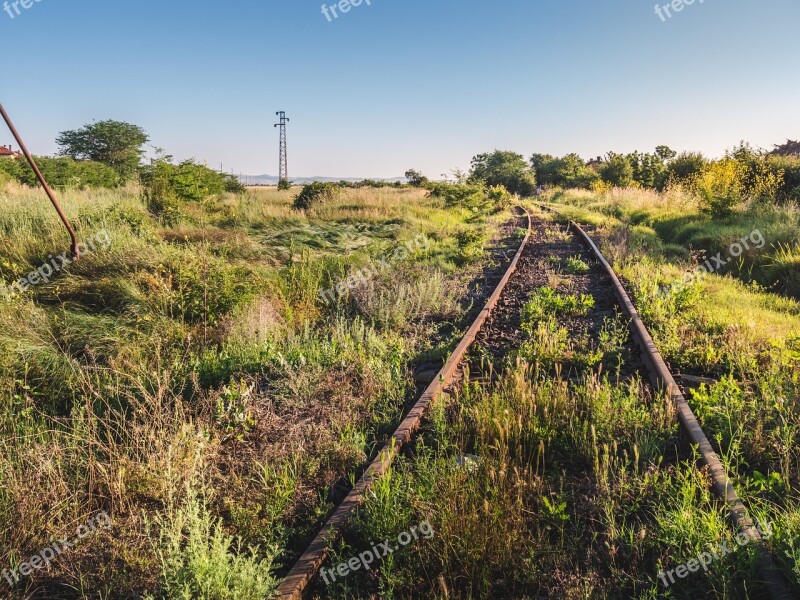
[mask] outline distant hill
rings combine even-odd
[[[364,180],[365,178],[343,177],[332,177],[312,176],[310,177],[290,177],[291,181],[296,184],[304,184],[314,182],[331,182],[346,181],[355,182]],[[248,185],[257,185],[270,186],[278,184],[279,177],[266,174],[257,176],[243,175],[238,176],[241,182]],[[376,181],[384,181],[392,183],[399,181],[403,182],[407,181],[405,177],[397,177],[393,178],[367,178],[365,179],[372,179]]]

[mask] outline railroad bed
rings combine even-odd
[[[734,531],[746,533],[757,548],[759,573],[772,598],[790,598],[744,505],[740,501],[723,468],[615,273],[588,235],[574,223],[567,227],[527,214],[527,233],[489,300],[440,372],[430,383],[394,435],[339,506],[279,587],[279,598],[301,598],[307,590],[325,597],[324,587],[315,579],[332,546],[344,533],[353,513],[364,501],[368,491],[386,473],[398,454],[414,457],[414,438],[431,406],[445,395],[457,404],[466,386],[490,386],[521,359],[531,364],[531,379],[553,378],[562,382],[564,388],[601,385],[604,377],[618,387],[630,389],[644,408],[668,406],[679,422],[686,441],[699,449],[700,461],[708,469],[714,492],[726,505]],[[568,474],[563,487],[575,499],[597,492],[580,457],[558,456]],[[576,507],[575,518],[594,520],[590,501]],[[691,460],[690,447],[674,439],[675,446],[681,448],[673,461]],[[445,596],[458,597],[459,590],[441,590]],[[588,382],[585,373],[589,367],[594,374]],[[591,545],[591,539],[576,541]]]

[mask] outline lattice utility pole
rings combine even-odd
[[[283,110],[275,113],[280,117],[280,122],[274,126],[280,128],[279,166],[279,189],[288,189],[289,185],[288,168],[287,147],[286,124],[289,120]]]

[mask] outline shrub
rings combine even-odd
[[[752,200],[758,202],[771,202],[776,200],[784,184],[784,171],[775,165],[771,165],[764,161],[760,160],[753,164],[750,168],[748,183],[746,190],[747,196]]]
[[[84,189],[88,187],[97,188],[113,188],[119,186],[121,179],[117,172],[112,168],[99,162],[89,161],[80,161],[65,157],[52,158],[48,157],[35,157],[36,163],[50,186],[57,188],[69,188]],[[25,160],[1,160],[0,165],[0,172],[5,174],[5,179],[11,179],[28,186],[34,187],[39,185],[35,174]]]
[[[176,165],[170,162],[169,158],[154,160],[149,166],[142,169],[142,181],[146,193],[161,195],[169,194],[181,200],[198,202],[215,195],[228,191],[238,192],[244,189],[234,176],[222,174],[192,160],[187,160]]]
[[[482,256],[485,242],[485,236],[479,231],[468,229],[457,232],[456,237],[459,249],[459,257],[462,262],[467,263],[473,262],[477,260]]]
[[[255,273],[243,266],[234,266],[220,258],[211,256],[188,259],[176,257],[172,260],[165,260],[154,271],[169,288],[165,296],[158,298],[158,303],[167,309],[168,315],[173,318],[179,318],[188,323],[205,323],[212,326],[219,324],[223,318],[237,307],[247,302],[260,283]]]
[[[283,191],[290,190],[293,183],[289,180],[281,177],[277,186],[279,191]]]
[[[706,165],[693,180],[693,186],[699,195],[704,209],[716,217],[724,217],[732,213],[734,209],[742,202],[742,183],[745,173],[745,168],[738,161],[728,158]]]
[[[158,543],[158,553],[161,563],[164,598],[168,600],[180,600],[188,598],[202,598],[217,600],[254,600],[271,597],[276,587],[276,581],[272,573],[272,566],[276,553],[275,548],[268,548],[263,552],[264,558],[259,558],[259,548],[249,548],[246,553],[241,547],[241,542],[224,533],[221,521],[214,519],[205,503],[191,492],[184,506],[171,508],[167,516],[156,521],[161,531]]]
[[[168,181],[171,189],[182,200],[199,202],[208,197],[222,193],[226,190],[227,180],[224,176],[204,166],[191,161],[186,161],[176,166],[169,165],[168,170],[169,177]]]
[[[494,211],[500,211],[510,206],[512,197],[510,192],[502,185],[489,187],[486,191],[486,197]]]
[[[9,174],[1,170],[0,171],[0,189],[2,189],[7,183],[12,182],[14,178]]]
[[[783,171],[783,181],[779,190],[777,200],[782,201],[791,200],[800,201],[800,157],[796,156],[768,156],[766,159],[766,164],[770,169]]]
[[[223,178],[225,179],[224,188],[225,192],[237,194],[242,193],[246,191],[245,187],[238,178],[232,175],[228,175],[222,174]]]
[[[150,165],[142,169],[141,176],[146,204],[149,210],[168,224],[174,224],[180,213],[180,202],[199,202],[226,192],[239,193],[245,189],[235,176],[222,174],[192,160],[187,160],[176,165],[172,163],[170,157],[153,160]]]
[[[602,179],[598,179],[591,183],[590,189],[594,193],[598,195],[604,195],[612,191],[614,187],[612,184]]]
[[[299,210],[305,210],[310,209],[313,205],[332,201],[341,193],[341,188],[338,184],[319,182],[314,182],[304,186],[294,201],[293,208]]]
[[[481,182],[464,184],[438,183],[431,184],[429,196],[443,198],[448,207],[458,206],[479,213],[495,213],[509,206],[511,202],[511,195],[505,187],[500,185],[488,188]]]

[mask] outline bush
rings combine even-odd
[[[726,158],[719,161],[706,165],[693,180],[693,186],[699,195],[704,209],[715,217],[726,217],[742,202],[742,183],[745,173],[745,168],[734,159]]]
[[[283,191],[290,190],[293,183],[289,180],[284,178],[280,178],[277,188],[279,191]]]
[[[510,192],[503,185],[497,185],[491,187],[486,190],[486,197],[492,207],[492,211],[499,211],[509,207],[510,206],[512,197]]]
[[[143,168],[141,174],[145,200],[149,210],[168,224],[174,224],[180,212],[180,202],[200,202],[214,196],[227,192],[238,193],[245,189],[235,176],[222,174],[192,160],[188,160],[175,165],[167,158],[153,160],[150,165]]]
[[[239,191],[243,189],[240,182],[233,176],[222,174],[192,160],[188,160],[175,165],[167,158],[153,161],[149,166],[142,169],[142,182],[147,193],[170,194],[181,200],[188,201],[200,201],[227,191]]]
[[[459,258],[462,263],[469,263],[477,261],[483,254],[485,242],[485,236],[479,231],[468,229],[457,231],[456,235],[459,251]]]
[[[597,195],[603,195],[609,193],[613,190],[614,186],[610,183],[602,179],[598,179],[591,184],[590,188],[593,193]]]
[[[304,186],[294,201],[293,208],[299,210],[305,210],[310,209],[313,205],[333,201],[341,192],[341,187],[336,183],[313,182]]]
[[[48,157],[35,157],[35,161],[50,186],[56,188],[69,188],[84,189],[88,187],[97,188],[113,188],[119,186],[121,179],[117,172],[112,168],[99,162],[89,161],[80,161],[65,157],[52,158]],[[10,179],[31,187],[35,187],[39,185],[34,172],[25,160],[0,160],[0,172],[5,174],[5,179]]]
[[[783,181],[778,194],[778,201],[784,201],[791,200],[796,201],[800,201],[800,157],[796,156],[773,156],[766,157],[766,164],[770,169],[783,171]]]
[[[11,175],[7,173],[2,170],[0,170],[0,191],[8,183],[14,180],[14,179]]]
[[[488,188],[482,183],[455,184],[447,183],[432,183],[430,188],[429,196],[443,198],[448,207],[458,206],[472,211],[479,214],[489,214],[501,211],[509,206],[511,202],[511,195],[505,187],[500,185]]]
[[[166,516],[156,520],[156,524],[160,529],[157,550],[161,565],[161,579],[164,596],[167,600],[180,600],[188,598],[202,598],[218,600],[253,600],[271,597],[277,584],[272,567],[277,551],[272,547],[263,548],[251,547],[246,550],[241,547],[241,541],[225,533],[221,520],[213,518],[205,502],[194,494],[190,494],[183,506],[171,508]]]
[[[157,288],[161,295],[151,294],[155,299],[154,304],[165,309],[168,316],[186,323],[197,324],[204,323],[210,326],[215,326],[221,323],[225,317],[238,307],[247,303],[260,283],[255,273],[245,266],[235,266],[218,257],[211,256],[205,257],[196,256],[191,258],[177,257],[171,260],[164,260],[153,270],[165,286]]]

